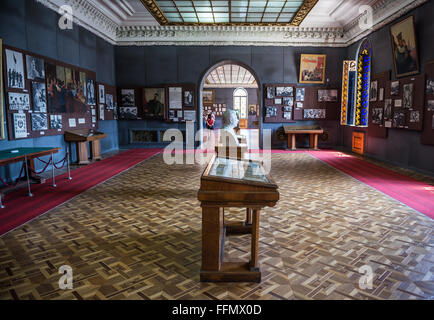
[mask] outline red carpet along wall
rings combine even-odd
[[[3,44],[24,50],[96,72],[96,81],[110,85],[115,85],[114,58],[114,47],[109,43],[75,24],[72,30],[60,30],[58,26],[59,15],[36,1],[18,0],[3,0],[0,4],[0,36],[3,40]],[[38,138],[9,141],[8,137],[0,142],[0,151],[16,147],[62,147],[59,158],[63,155],[66,147],[63,135],[57,135]],[[118,149],[118,138],[117,121],[99,121],[99,129],[109,135],[101,141],[102,152]],[[18,174],[20,164],[0,168],[0,175],[9,179],[15,178]],[[43,165],[37,161],[36,165]]]
[[[391,71],[391,80],[394,81],[406,78],[396,78],[392,56],[392,48],[390,36],[390,26],[405,19],[410,16],[414,15],[416,37],[418,48],[420,69],[420,73],[414,76],[423,75],[425,63],[430,60],[434,59],[434,43],[431,38],[434,33],[434,25],[432,22],[432,12],[434,12],[434,0],[429,2],[417,8],[395,21],[385,26],[368,36],[372,45],[372,67],[371,76],[387,71]],[[421,132],[405,129],[397,129],[389,128],[385,139],[366,135],[365,153],[369,156],[405,167],[417,170],[434,175],[434,146],[430,145],[425,145],[421,143]],[[368,131],[365,129],[354,129],[351,127],[344,127],[343,132],[343,140],[345,148],[351,149],[352,134],[353,130],[362,131]],[[360,42],[356,42],[347,49],[347,59],[355,59]]]

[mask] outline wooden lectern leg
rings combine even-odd
[[[223,241],[224,234],[223,233],[223,208],[215,207],[202,207],[202,271],[219,271],[222,263]]]
[[[309,146],[312,150],[314,147],[314,136],[313,134],[309,134]]]
[[[248,208],[246,210],[246,219],[245,224],[247,225],[251,225],[252,223],[252,209]]]
[[[315,134],[314,141],[314,149],[318,149],[318,134]]]
[[[292,134],[292,150],[296,150],[296,135],[294,134]]]
[[[256,209],[252,209],[253,213],[252,226],[251,247],[251,254],[250,269],[251,271],[255,271],[259,270],[259,262],[258,258],[259,244],[259,226],[260,214],[260,210]]]
[[[87,143],[85,142],[77,142],[77,158],[78,164],[89,164],[88,153]]]
[[[95,140],[91,142],[92,155],[92,159],[95,160],[101,160],[101,153],[100,140]]]

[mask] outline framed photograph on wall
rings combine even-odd
[[[44,81],[45,79],[45,73],[44,60],[39,58],[34,57],[29,55],[26,55],[27,76],[28,80],[33,80]]]
[[[391,82],[391,94],[392,96],[396,96],[399,95],[399,91],[400,83],[399,81],[393,81],[395,82]]]
[[[403,107],[408,109],[412,109],[413,103],[413,84],[411,83],[409,84],[407,84],[403,85]]]
[[[212,90],[203,90],[202,95],[203,99],[203,103],[214,103],[214,91]]]
[[[143,97],[144,116],[152,118],[164,118],[166,113],[166,102],[165,87],[159,88],[144,88],[142,97]]]
[[[426,85],[426,94],[429,95],[434,95],[434,78],[429,78],[428,80],[427,78]]]
[[[26,114],[24,113],[15,113],[13,114],[14,132],[14,136],[16,139],[21,138],[27,138],[28,134],[27,129],[27,121]]]
[[[24,67],[23,56],[21,52],[14,51],[7,49],[5,51],[6,58],[7,84],[8,88],[19,89],[25,89],[25,80]]]
[[[293,97],[293,87],[276,87],[276,96],[281,97]]]
[[[300,62],[300,76],[299,83],[314,83],[319,84],[317,83],[323,84],[325,79],[326,59],[326,55],[322,54],[302,54]]]
[[[274,99],[275,95],[275,88],[273,87],[267,87],[267,99]]]
[[[370,87],[370,101],[377,101],[378,93],[378,81],[372,81]]]
[[[334,89],[335,90],[318,90],[318,102],[334,102],[338,101],[338,90]]]
[[[190,90],[186,90],[185,92],[184,90],[184,107],[193,107],[194,105],[194,92]]]
[[[414,16],[411,16],[395,24],[390,27],[390,34],[392,45],[393,63],[394,61],[395,74],[397,78],[411,75],[419,73],[419,63],[417,45],[414,23]]]

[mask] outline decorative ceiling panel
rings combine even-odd
[[[318,1],[319,0],[210,0],[190,0],[186,1],[172,0],[141,0],[145,6],[158,22],[163,25],[251,25],[298,26],[302,22]]]

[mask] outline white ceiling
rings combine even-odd
[[[120,45],[239,45],[262,46],[315,46],[346,47],[401,16],[429,0],[320,0],[306,17],[299,27],[261,26],[161,26],[147,10],[140,0],[68,0],[67,4],[71,6],[75,23],[87,29],[113,44]],[[373,8],[373,26],[369,28],[362,28],[360,23],[364,18],[359,9],[367,4]],[[65,4],[65,0],[35,0],[56,11]]]

